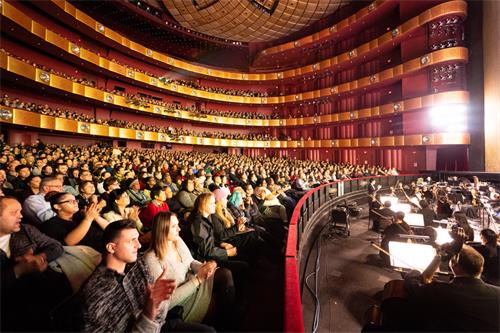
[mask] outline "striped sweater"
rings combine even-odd
[[[141,332],[156,333],[160,331],[160,325],[157,321],[153,321],[142,314],[142,310],[146,302],[146,290],[147,284],[153,282],[151,277],[145,265],[142,257],[139,257],[137,262],[128,266],[124,276],[108,268],[104,265],[100,265],[94,272],[89,279],[82,290],[84,326],[83,332]]]

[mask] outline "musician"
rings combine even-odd
[[[375,179],[371,179],[369,182],[368,187],[368,194],[369,196],[374,197],[381,188],[382,187],[380,184],[377,186],[375,186],[376,182],[376,180]]]
[[[382,208],[373,210],[373,231],[379,232],[380,230],[384,230],[390,223],[395,216],[395,212],[391,210],[390,206],[391,208],[392,203],[389,201],[385,201],[387,202],[384,202]]]
[[[447,192],[446,194],[442,194],[438,196],[437,201],[436,214],[437,212],[438,219],[446,219],[451,217],[453,213],[453,209],[451,207],[451,203],[449,199],[448,200]]]
[[[407,235],[412,233],[410,226],[404,221],[405,213],[400,211],[395,214],[395,221],[385,229],[383,233],[383,237],[381,243],[381,248],[388,252],[389,252],[389,241],[395,241],[399,239],[399,235]],[[381,250],[380,255],[385,265],[389,265],[390,263],[389,256]]]
[[[427,200],[424,199],[419,201],[419,206],[420,204],[421,209],[417,211],[418,214],[422,214],[424,219],[424,225],[427,226],[431,226],[433,220],[437,219],[437,216],[433,209],[430,206]]]
[[[483,257],[485,261],[482,276],[483,281],[500,287],[500,258],[500,247],[498,244],[498,240],[499,236],[493,230],[489,229],[484,229],[480,232],[481,244],[475,245],[474,247]]]
[[[500,304],[500,288],[483,282],[480,278],[483,268],[484,260],[480,253],[466,245],[450,260],[450,267],[455,277],[450,283],[432,282],[432,277],[436,271],[442,259],[442,254],[437,254],[435,258],[422,274],[408,273],[405,279],[405,285],[410,306],[408,312],[409,318],[407,330],[432,332],[447,331],[467,331],[471,332],[500,331],[498,316]]]

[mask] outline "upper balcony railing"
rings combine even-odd
[[[54,4],[78,22],[96,31],[110,42],[114,42],[150,61],[164,64],[171,68],[189,72],[207,77],[252,82],[259,82],[292,79],[297,79],[302,76],[316,74],[337,68],[344,63],[354,64],[362,61],[365,56],[379,51],[383,48],[395,45],[399,43],[417,29],[434,20],[444,16],[451,15],[465,17],[467,13],[467,5],[465,1],[461,0],[450,1],[436,6],[411,19],[390,31],[371,41],[342,54],[305,66],[284,71],[268,73],[245,73],[228,71],[209,67],[181,60],[143,46],[114,31],[77,9],[65,0],[51,0]],[[30,22],[31,19],[12,6],[5,2],[2,11],[3,15],[17,22],[28,30],[33,30],[32,25],[37,25],[37,29],[41,28],[39,24]],[[328,29],[328,34],[336,34],[348,29],[350,24],[354,24],[358,20],[348,19],[343,23],[334,25]],[[81,48],[67,40],[64,44],[69,44]],[[294,42],[294,47],[300,47],[300,43]],[[221,100],[228,101],[227,97]],[[382,5],[386,1],[380,1]],[[70,50],[66,46],[65,50]],[[43,38],[44,34],[39,36]]]
[[[469,94],[465,91],[456,91],[446,92],[408,99],[378,106],[351,111],[305,117],[282,119],[249,119],[208,115],[201,117],[193,112],[146,102],[138,104],[130,102],[126,96],[116,94],[76,82],[56,74],[45,71],[4,52],[0,52],[0,67],[9,72],[68,93],[68,92],[98,102],[109,104],[121,108],[178,119],[207,123],[240,126],[274,127],[307,126],[315,126],[321,124],[331,124],[361,120],[365,120],[376,117],[389,116],[401,113],[414,112],[445,104],[469,104]]]
[[[16,125],[44,130],[49,130],[68,133],[114,138],[154,142],[177,143],[181,144],[228,147],[288,149],[307,148],[346,148],[379,147],[426,146],[453,145],[466,145],[470,143],[470,137],[468,133],[437,133],[372,137],[342,139],[314,140],[266,141],[227,139],[191,136],[180,136],[174,139],[166,133],[115,127],[93,123],[89,123],[70,119],[51,116],[29,111],[7,107],[0,107],[0,123]]]

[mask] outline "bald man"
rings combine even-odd
[[[438,253],[435,259],[421,275],[416,277],[424,284],[410,283],[415,277],[407,278],[407,285],[408,297],[411,302],[411,309],[409,313],[411,317],[411,329],[418,331],[471,331],[480,332],[489,331],[500,332],[500,326],[498,317],[500,304],[500,288],[483,282],[480,278],[484,263],[484,259],[481,254],[469,246],[464,245],[460,252],[451,259],[449,265],[454,275],[454,279],[450,283],[432,282],[432,277],[441,261],[441,257]]]

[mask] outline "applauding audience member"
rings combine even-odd
[[[168,305],[170,309],[181,305],[183,309],[182,316],[185,321],[191,323],[210,322],[216,318],[210,318],[210,314],[218,314],[219,324],[224,320],[230,317],[230,311],[234,295],[234,287],[231,273],[228,269],[222,268],[217,269],[217,264],[213,261],[202,263],[193,259],[188,247],[179,236],[179,222],[176,216],[169,212],[161,212],[154,217],[151,248],[145,255],[145,261],[154,278],[160,275],[164,268],[168,269],[167,277],[175,279],[177,287],[169,304],[162,304],[160,312],[165,311]]]
[[[56,272],[49,268],[48,263],[58,258],[63,252],[63,248],[59,242],[43,234],[31,225],[21,224],[21,205],[16,199],[8,197],[0,197],[0,256],[1,268],[0,272],[1,294],[1,325],[2,331],[46,331],[50,329],[49,322],[49,313],[56,305],[71,294],[71,288],[64,274]]]
[[[102,250],[102,237],[103,231],[109,223],[109,222],[99,216],[99,209],[97,203],[91,203],[81,214],[79,210],[78,202],[72,194],[62,192],[51,196],[50,201],[51,206],[57,215],[49,220],[41,226],[41,230],[46,234],[62,243],[62,244],[71,246],[76,245],[84,245],[92,247],[97,251]]]
[[[151,276],[144,263],[143,258],[138,257],[138,251],[141,246],[138,239],[139,235],[136,226],[136,222],[131,220],[119,220],[109,224],[104,231],[103,240],[105,252],[103,264],[97,268],[84,286],[82,292],[84,326],[83,331],[88,332],[144,332],[159,333],[164,318],[158,318],[161,303],[169,299],[175,288],[175,281],[166,279],[166,269],[155,281]]]

